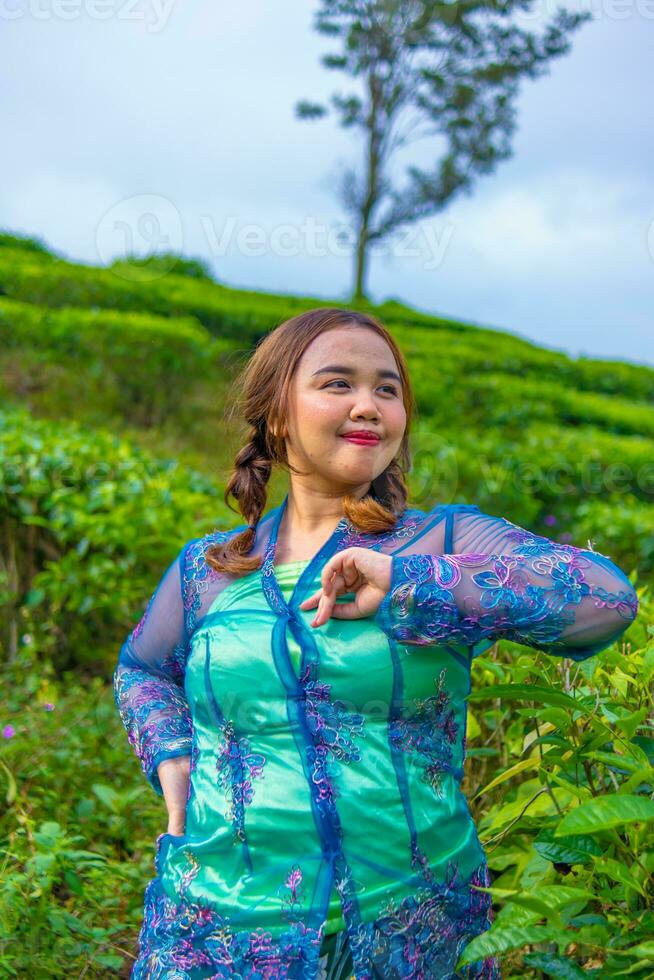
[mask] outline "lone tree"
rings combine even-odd
[[[323,0],[314,25],[318,32],[340,40],[340,52],[323,55],[321,64],[361,80],[360,93],[332,94],[330,101],[344,128],[359,127],[364,138],[364,165],[360,171],[345,167],[338,192],[346,212],[352,216],[357,241],[353,299],[364,299],[370,244],[381,242],[400,229],[443,210],[459,191],[470,193],[475,174],[491,173],[498,161],[511,157],[510,137],[515,129],[515,104],[520,78],[543,75],[550,59],[569,53],[571,33],[593,15],[559,9],[538,35],[509,22],[515,12],[531,13],[536,0],[457,0],[447,3],[430,0]],[[430,171],[408,165],[404,187],[393,184],[389,165],[399,150],[415,140],[439,135],[445,139],[445,152]],[[329,113],[327,106],[303,100],[295,104],[296,115],[302,119],[317,119]]]

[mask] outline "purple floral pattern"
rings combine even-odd
[[[313,781],[319,805],[332,805],[337,793],[333,779],[334,773],[328,766],[330,758],[346,763],[361,760],[360,751],[354,740],[363,733],[364,717],[360,714],[347,712],[345,704],[340,700],[332,701],[330,694],[330,685],[320,682],[316,677],[316,665],[310,662],[300,680],[305,702],[305,714],[313,742],[309,749],[309,756],[313,764]]]
[[[226,819],[232,823],[235,842],[245,842],[245,808],[252,803],[254,793],[253,780],[262,776],[266,760],[264,755],[252,751],[249,740],[245,736],[237,737],[231,720],[223,722],[221,734],[223,739],[222,747],[217,757],[216,766],[219,784],[223,789],[228,805]]]
[[[295,864],[288,873],[283,888],[280,888],[281,906],[281,914],[283,918],[289,921],[297,921],[301,914],[306,891],[303,884],[303,873],[299,865]]]
[[[414,699],[415,708],[410,714],[391,719],[389,723],[389,739],[393,745],[408,753],[414,754],[424,764],[423,778],[433,788],[437,795],[441,796],[442,775],[447,772],[459,780],[463,778],[463,770],[454,764],[454,753],[459,733],[455,712],[449,694],[445,688],[446,669],[443,669],[435,680],[436,694],[423,699]]]
[[[155,877],[146,888],[143,921],[139,938],[140,953],[132,971],[132,980],[201,980],[222,980],[231,976],[251,980],[297,978],[312,980],[318,976],[323,929],[310,929],[291,913],[288,927],[275,937],[265,930],[239,931],[232,928],[229,916],[206,904],[187,901],[183,896],[177,901],[170,900]],[[377,975],[413,980],[454,976],[456,963],[468,942],[492,925],[493,915],[489,894],[477,891],[475,886],[489,887],[490,881],[486,864],[479,867],[467,882],[461,880],[458,868],[450,863],[444,882],[435,881],[399,902],[390,899],[374,921],[353,926],[347,936],[357,980],[368,980]],[[500,980],[499,966],[494,958],[486,958],[461,969],[459,975],[467,980]],[[285,910],[296,910],[300,902],[301,870],[295,865],[284,882],[290,894],[283,897],[282,905]],[[343,900],[347,904],[347,888]]]
[[[201,977],[205,980],[220,980],[237,977],[265,980],[310,977],[317,975],[322,932],[305,926],[302,922],[292,922],[280,936],[274,938],[267,930],[237,931],[232,928],[229,917],[205,904],[184,900],[174,901],[162,890],[159,878],[154,878],[145,889],[144,916],[139,937],[140,953],[131,973],[132,980],[194,980]]]
[[[182,873],[179,889],[180,898],[184,898],[191,883],[198,874],[200,869],[200,863],[197,858],[189,848],[184,848],[183,854],[188,864],[188,868]]]
[[[205,561],[206,552],[213,546],[223,543],[237,532],[233,531],[215,531],[201,538],[193,539],[187,547],[182,573],[182,590],[185,615],[186,633],[189,639],[195,628],[197,620],[197,614],[201,605],[203,595],[207,592],[210,584],[221,574]]]
[[[365,547],[380,551],[387,542],[404,542],[410,540],[415,534],[416,530],[424,521],[424,515],[420,514],[412,516],[407,512],[398,517],[396,525],[386,531],[376,534],[358,531],[348,520],[343,520],[344,531],[340,543],[340,551],[353,547]]]
[[[174,756],[190,754],[192,741],[193,727],[187,701],[183,690],[175,681],[153,675],[139,669],[122,667],[114,673],[114,697],[127,733],[128,739],[140,761],[145,776],[159,795],[164,795],[156,769],[161,761]]]
[[[515,541],[515,548],[508,554],[393,555],[391,586],[375,614],[375,621],[393,639],[399,642],[420,645],[447,643],[471,646],[482,640],[504,638],[552,653],[583,659],[595,652],[595,644],[577,651],[562,639],[565,629],[576,622],[576,611],[583,599],[591,598],[596,609],[615,609],[624,621],[624,628],[636,617],[638,601],[634,588],[611,592],[593,581],[593,553],[569,545],[561,544],[517,528],[509,534]],[[466,577],[467,569],[480,568],[478,572]],[[467,594],[462,601],[460,594],[464,589]]]
[[[490,881],[487,866],[483,865],[475,871],[467,885],[461,886],[459,868],[450,863],[445,881],[441,883],[433,880],[430,886],[399,903],[389,902],[376,921],[377,947],[373,962],[381,958],[390,975],[412,980],[427,977],[448,977],[454,975],[454,966],[470,939],[489,928],[494,918],[488,893],[476,891],[475,886],[489,887]],[[498,963],[491,957],[464,968],[461,975],[469,980],[500,980]]]

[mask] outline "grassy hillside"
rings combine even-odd
[[[3,540],[0,569],[0,646],[5,697],[0,762],[0,790],[6,805],[0,824],[7,841],[0,894],[0,976],[128,976],[140,919],[143,884],[152,873],[154,837],[164,829],[163,803],[146,787],[115,710],[109,683],[119,645],[139,615],[160,574],[185,540],[215,528],[243,523],[224,503],[221,494],[244,433],[225,413],[232,378],[259,338],[286,318],[326,300],[240,290],[212,281],[193,263],[152,279],[146,269],[117,263],[109,269],[69,263],[38,241],[0,234],[0,512]],[[614,824],[594,813],[561,843],[552,836],[562,817],[593,800],[599,807],[646,802],[654,787],[654,733],[651,690],[654,667],[651,585],[654,569],[652,502],[654,491],[654,370],[626,363],[569,357],[511,334],[425,314],[392,301],[369,309],[384,321],[406,353],[419,404],[413,439],[412,504],[426,508],[437,502],[470,502],[550,537],[595,549],[615,559],[639,586],[642,614],[619,645],[578,666],[504,642],[474,662],[465,789],[488,851],[500,916],[497,943],[505,977],[654,976],[654,839],[650,817]],[[271,484],[270,506],[282,499],[286,476],[277,473]]]
[[[654,492],[654,473],[650,464],[654,442],[654,370],[636,365],[565,356],[512,335],[419,313],[393,302],[371,309],[389,326],[407,354],[420,408],[414,448],[423,470],[416,472],[415,491],[425,503],[443,499],[471,500],[541,531],[553,529],[552,514],[561,532],[593,537],[597,548],[618,546],[617,559],[637,561],[643,575],[652,571],[649,545],[635,543]],[[234,370],[259,338],[287,316],[326,302],[320,299],[247,292],[197,278],[171,274],[146,282],[134,282],[119,262],[111,269],[77,265],[34,250],[20,250],[11,237],[3,248],[0,240],[0,397],[5,406],[26,406],[35,417],[84,421],[130,438],[135,445],[165,451],[224,483],[240,435],[223,417],[226,391]],[[605,513],[617,506],[635,531],[612,541]],[[436,433],[440,447],[437,461],[429,447]]]

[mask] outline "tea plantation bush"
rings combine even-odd
[[[6,659],[13,660],[25,635],[30,646],[59,669],[85,667],[104,672],[140,603],[185,541],[212,529],[221,517],[233,526],[235,517],[225,506],[217,487],[207,476],[179,466],[175,460],[158,460],[104,430],[89,431],[75,423],[59,424],[33,419],[25,412],[0,412],[0,519],[2,523],[4,561],[0,586],[0,634]]]
[[[92,402],[106,414],[120,413],[127,424],[148,426],[163,425],[189,396],[189,384],[197,384],[224,370],[221,359],[225,344],[211,337],[200,323],[191,317],[173,319],[138,313],[122,313],[112,310],[51,309],[0,298],[0,344],[6,361],[13,354],[11,366],[5,369],[7,396],[47,387],[60,390],[62,398],[69,402]]]

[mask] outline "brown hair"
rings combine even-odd
[[[232,412],[237,411],[251,426],[250,439],[237,453],[224,496],[225,502],[230,509],[229,496],[234,497],[242,514],[250,527],[207,549],[205,559],[217,571],[238,575],[254,571],[261,566],[262,556],[247,556],[255,540],[255,527],[266,506],[268,484],[274,462],[297,473],[287,459],[283,428],[287,417],[288,395],[293,375],[302,354],[315,337],[333,328],[349,325],[367,327],[383,338],[393,352],[402,381],[402,394],[407,418],[405,433],[397,456],[371,484],[371,493],[359,499],[347,494],[343,499],[343,515],[362,533],[377,533],[392,528],[406,507],[408,492],[404,477],[410,466],[408,439],[414,407],[414,399],[404,358],[394,339],[381,322],[371,315],[347,309],[324,307],[310,310],[284,321],[261,340],[235,382],[236,398],[231,400]]]

